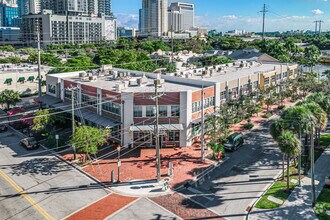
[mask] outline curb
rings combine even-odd
[[[110,189],[105,183],[101,182],[97,179],[86,172],[82,170],[76,165],[66,160],[57,154],[57,153],[41,144],[40,145],[43,149],[48,151],[49,152],[54,156],[63,162],[64,162],[68,165],[72,167],[77,171],[84,175],[91,180],[102,186],[105,191],[109,194],[112,193]],[[19,131],[15,129],[12,126],[8,126],[12,131],[18,134],[24,138],[27,137],[26,135]]]

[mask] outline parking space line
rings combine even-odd
[[[32,207],[36,209],[45,219],[49,220],[53,220],[54,218],[51,216],[38,204],[19,186],[11,179],[2,171],[0,169],[0,176],[14,188],[18,193],[32,205]]]

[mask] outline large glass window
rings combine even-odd
[[[122,114],[121,113],[121,106],[119,104],[111,102],[106,100],[102,100],[102,110],[118,115]]]
[[[220,94],[220,99],[222,100],[226,99],[226,91],[222,91]]]
[[[174,117],[179,117],[180,115],[180,106],[171,106],[171,116]]]
[[[269,83],[269,77],[265,77],[267,78],[264,78],[264,85],[268,85]]]
[[[276,82],[276,75],[275,75],[271,77],[271,81],[272,83]]]
[[[167,117],[167,106],[159,106],[159,116],[162,117]]]
[[[72,93],[73,92],[69,90],[65,90],[65,93],[64,94],[65,98],[70,99],[71,99]]]
[[[54,94],[56,93],[56,89],[55,91],[56,86],[54,85],[52,85],[48,84],[48,92]]]
[[[168,137],[168,141],[171,142],[176,142],[180,141],[180,132],[178,131],[170,131],[167,133]]]
[[[98,98],[94,97],[84,94],[83,93],[81,98],[82,100],[82,104],[91,105],[93,105],[93,107],[96,107],[97,103],[97,99]]]
[[[153,106],[147,106],[146,109],[146,117],[155,117],[155,110],[154,112],[155,107]]]
[[[133,109],[134,107],[133,111],[134,117],[142,117],[142,106],[134,106]]]

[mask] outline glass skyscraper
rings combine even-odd
[[[0,4],[0,26],[5,27],[15,27],[17,23],[15,21],[18,17],[18,8],[16,7],[12,7],[5,4]]]

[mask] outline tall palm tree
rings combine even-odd
[[[270,129],[270,133],[273,139],[277,142],[278,140],[285,128],[285,121],[283,119],[279,118],[280,119],[277,119],[271,124]],[[284,153],[282,156],[282,176],[284,179],[285,166],[284,157]]]
[[[282,153],[287,155],[287,190],[289,193],[290,189],[290,159],[299,155],[301,150],[301,143],[299,139],[291,132],[287,130],[284,130],[281,135],[278,139],[278,141],[279,147]]]
[[[304,102],[302,106],[309,110],[312,114],[316,120],[316,122],[318,126],[316,132],[317,146],[320,147],[320,134],[321,130],[325,129],[327,125],[328,121],[327,113],[324,111],[320,105],[314,102]]]

